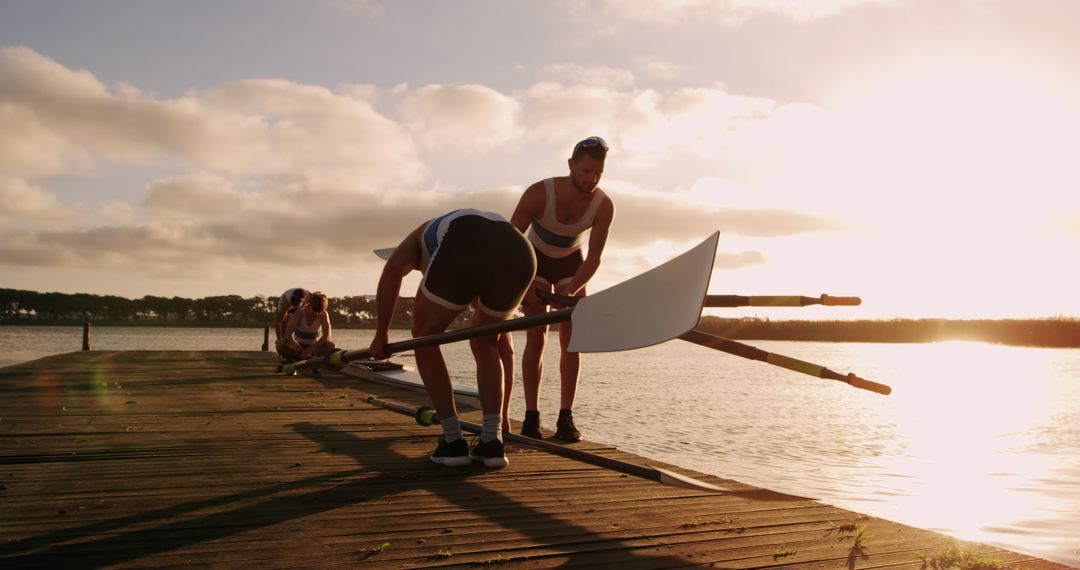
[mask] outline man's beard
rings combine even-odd
[[[571,177],[571,182],[572,184],[578,192],[586,194],[591,193],[593,189],[595,189],[596,185],[586,188],[579,185],[574,177]]]

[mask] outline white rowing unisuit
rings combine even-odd
[[[577,221],[571,224],[564,224],[556,218],[556,199],[554,178],[544,179],[546,194],[544,211],[540,216],[532,220],[527,237],[537,250],[551,258],[562,258],[579,250],[584,243],[586,231],[592,227],[597,212],[606,196],[599,187],[593,193],[593,197],[584,215]]]

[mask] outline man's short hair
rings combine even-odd
[[[316,314],[326,309],[328,305],[328,297],[320,291],[316,291],[310,295],[310,304],[312,309]]]
[[[299,288],[295,288],[292,292],[288,300],[290,307],[298,307],[303,300],[308,297],[308,293],[305,289]]]
[[[598,136],[591,136],[577,143],[574,147],[571,158],[573,161],[578,161],[582,155],[586,155],[598,161],[605,161],[609,147],[605,140]]]

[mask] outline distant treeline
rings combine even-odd
[[[1080,318],[984,320],[917,319],[825,321],[706,317],[702,318],[698,328],[717,335],[742,340],[797,340],[801,341],[918,343],[951,340],[969,340],[1023,346],[1061,347],[1080,347]],[[80,324],[88,320],[96,324],[131,326],[263,326],[271,323],[276,312],[277,295],[246,298],[237,295],[215,296],[196,299],[150,296],[134,299],[106,295],[47,293],[0,288],[0,324]],[[345,328],[371,328],[375,325],[375,300],[366,296],[330,297],[329,310],[333,326]],[[391,327],[399,329],[410,329],[414,298],[403,297],[398,301]],[[468,310],[451,325],[458,328],[468,322],[472,312]]]
[[[1021,346],[1044,347],[1080,347],[1080,320],[1073,318],[978,320],[916,319],[832,321],[813,321],[722,318],[705,316],[697,327],[718,336],[739,339],[847,342],[919,343],[956,340],[975,341]]]
[[[134,299],[108,295],[48,293],[0,288],[0,322],[8,324],[65,324],[82,323],[88,320],[99,324],[184,326],[190,325],[261,326],[272,323],[276,310],[277,295],[245,298],[238,295],[214,296],[196,299],[150,296]],[[339,327],[369,328],[374,326],[376,307],[374,299],[363,296],[329,298],[329,311],[332,325]],[[402,297],[398,302],[391,327],[410,329],[413,306],[413,298]],[[463,322],[467,315],[458,319]]]

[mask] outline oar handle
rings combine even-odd
[[[383,348],[387,354],[394,354],[418,348],[433,346],[495,334],[562,322],[570,319],[572,315],[572,307],[560,310],[522,317],[514,319],[459,329],[451,331],[418,337],[388,344]],[[278,366],[278,371],[289,373],[293,371],[321,366],[330,367],[340,367],[352,361],[370,358],[372,353],[369,348],[346,351],[335,351],[323,357],[318,357]]]
[[[843,381],[855,387],[867,390],[884,395],[890,395],[892,390],[890,386],[862,378],[850,372]]]
[[[857,306],[861,305],[861,298],[856,296],[833,296],[822,294],[820,298],[822,305],[831,306]]]

